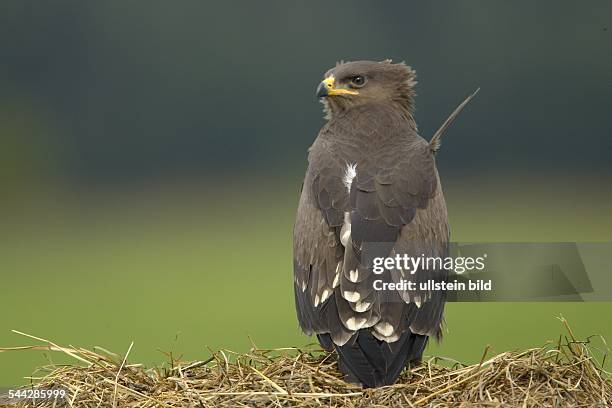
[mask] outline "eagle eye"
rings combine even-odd
[[[352,86],[357,87],[362,87],[364,84],[365,86],[366,79],[364,76],[360,75],[355,75],[350,78],[350,82]]]

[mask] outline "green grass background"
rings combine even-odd
[[[156,186],[134,190],[45,195],[45,199],[32,198],[29,205],[6,207],[1,232],[0,347],[37,344],[9,331],[15,329],[64,344],[87,347],[99,346],[123,354],[134,340],[130,361],[153,365],[167,360],[161,350],[188,359],[203,359],[210,356],[206,346],[247,351],[250,345],[248,335],[260,347],[300,346],[313,341],[300,333],[294,313],[292,288],[291,233],[300,180],[262,179],[228,182],[222,186],[204,183],[170,187]],[[612,241],[611,192],[604,188],[608,181],[589,178],[477,177],[447,177],[446,192],[454,241]],[[447,305],[448,332],[441,345],[431,345],[425,353],[447,356],[465,362],[477,362],[488,344],[495,352],[537,346],[565,331],[555,316],[564,315],[580,338],[596,333],[612,339],[612,302],[585,303],[456,303]],[[13,386],[26,382],[23,378],[48,361],[69,361],[57,353],[23,351],[0,354],[0,386]]]

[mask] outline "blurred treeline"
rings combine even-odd
[[[413,65],[419,74],[417,117],[423,135],[429,137],[447,114],[467,94],[480,85],[480,95],[447,135],[440,166],[448,172],[509,172],[596,173],[609,173],[612,124],[609,111],[612,92],[612,2],[595,0],[587,5],[570,2],[393,2],[381,4],[362,1],[314,2],[170,2],[76,1],[44,2],[4,1],[0,6],[0,155],[3,189],[13,195],[18,191],[55,187],[68,188],[146,182],[275,174],[301,174],[306,151],[323,119],[313,91],[322,73],[339,59],[396,59]]]

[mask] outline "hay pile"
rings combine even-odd
[[[173,361],[170,369],[147,368],[126,362],[129,352],[122,358],[104,350],[95,352],[80,348],[60,346],[39,338],[47,344],[20,348],[55,350],[69,354],[84,364],[47,367],[48,373],[34,385],[43,388],[64,387],[70,395],[66,401],[57,401],[55,406],[93,407],[317,407],[458,406],[462,404],[473,406],[579,407],[606,406],[612,403],[612,383],[609,376],[593,358],[594,346],[588,341],[577,341],[569,330],[569,337],[562,337],[554,344],[518,352],[506,352],[490,358],[484,356],[480,364],[465,366],[445,359],[433,358],[419,366],[403,373],[396,385],[373,390],[364,390],[357,386],[345,383],[338,373],[334,355],[324,353],[319,350],[290,348],[270,350],[254,349],[249,354],[238,354],[224,350],[215,352],[209,360],[187,363]],[[53,401],[30,401],[20,401],[19,407],[52,407]]]

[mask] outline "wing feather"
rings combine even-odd
[[[356,129],[345,123],[325,127],[310,150],[308,170],[301,196],[294,230],[295,278],[296,304],[301,327],[308,333],[329,334],[336,345],[345,345],[359,329],[368,328],[378,340],[394,343],[409,330],[415,333],[439,336],[445,298],[441,293],[409,293],[405,290],[389,291],[374,291],[373,282],[378,279],[386,283],[397,282],[408,277],[402,271],[390,270],[380,275],[373,274],[372,258],[406,253],[412,256],[444,256],[448,249],[448,228],[446,211],[432,152],[428,143],[416,135],[411,138],[392,134],[406,129],[383,128],[384,119],[376,118],[375,129]],[[444,272],[421,269],[410,278],[422,282],[434,276],[444,280]],[[347,186],[345,175],[352,165],[356,174]],[[379,145],[370,145],[377,140],[377,131],[380,141]]]

